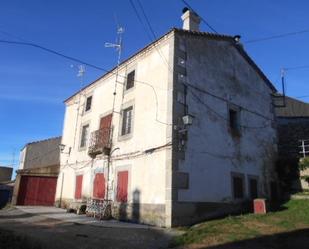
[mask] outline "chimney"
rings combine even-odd
[[[184,8],[183,10],[183,14],[181,17],[183,21],[183,29],[193,31],[199,31],[199,25],[201,21],[200,17],[194,12],[187,8]]]

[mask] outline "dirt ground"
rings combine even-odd
[[[74,217],[75,214],[66,214],[62,212],[54,214],[50,209],[42,207],[38,209],[37,213],[19,209],[0,210],[0,229],[8,231],[12,231],[18,236],[24,236],[31,239],[40,245],[45,249],[68,249],[72,248],[77,249],[94,249],[98,248],[103,249],[119,249],[136,249],[143,248],[152,249],[167,248],[172,235],[165,230],[157,228],[113,221],[101,223],[97,221],[92,222],[92,218],[87,217],[79,218],[76,214],[77,220],[71,219],[66,219],[66,217]],[[5,249],[0,246],[1,249]]]

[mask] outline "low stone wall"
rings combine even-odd
[[[165,225],[165,205],[163,204],[154,204],[132,203],[114,203],[112,212],[114,218],[121,220],[129,221],[139,223],[158,226],[160,227],[164,227]]]
[[[172,227],[192,225],[199,222],[216,218],[226,216],[224,215],[249,212],[252,204],[247,202],[239,203],[223,203],[201,202],[173,202],[172,223]]]
[[[165,205],[161,204],[153,204],[131,203],[113,203],[112,208],[112,217],[119,220],[156,226],[163,227],[165,226]],[[62,199],[60,202],[60,199],[56,199],[55,204],[56,207],[67,209],[71,209],[78,210],[82,205],[86,205],[88,202],[84,201],[77,202],[72,199]]]

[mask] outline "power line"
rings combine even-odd
[[[147,16],[142,4],[141,4],[140,0],[137,0],[137,2],[140,8],[145,19],[150,31],[154,38],[155,40],[157,36],[156,35],[154,29],[153,29],[148,17]]]
[[[283,68],[283,70],[288,71],[298,70],[305,69],[309,69],[309,66],[308,65],[304,65],[304,66],[291,67]]]
[[[143,15],[152,34],[154,38],[155,39],[156,39],[156,35],[148,18],[140,1],[138,0],[137,1],[138,3],[140,8],[141,8]],[[199,88],[193,85],[186,82],[186,83],[183,84],[185,85],[199,91],[217,98],[221,98],[217,96]],[[129,0],[133,9],[134,9],[136,15],[139,21],[141,22],[142,26],[144,26],[142,19],[139,14],[137,9],[133,1],[134,0]],[[247,109],[242,107],[242,109],[247,110],[247,111],[255,114],[264,118],[265,119],[270,119],[261,114]],[[161,53],[159,49],[157,49],[158,52],[161,57],[166,63],[169,69],[170,69],[168,63],[166,59]],[[262,127],[257,127],[243,126],[241,127],[247,128],[258,129],[268,127],[265,125]],[[221,116],[214,110],[207,105],[207,107],[212,111],[218,115],[226,120],[228,120],[227,119]],[[191,90],[192,95],[197,99],[198,98]],[[199,102],[205,105],[207,104],[204,103],[199,98]],[[193,12],[194,10],[190,7],[192,6],[188,6]],[[226,101],[228,101],[226,99],[222,98],[220,99]]]
[[[309,96],[309,95],[306,95],[302,96],[298,96],[295,98],[308,98]]]
[[[92,68],[103,71],[108,72],[108,70],[86,62],[81,60],[64,54],[48,48],[42,46],[31,42],[14,41],[8,40],[2,40],[1,38],[0,43],[4,43],[11,44],[28,46],[37,48],[45,51],[59,56],[67,59],[73,61],[80,63]]]
[[[8,44],[19,45],[28,46],[40,49],[42,50],[56,55],[67,59],[73,61],[80,63],[89,67],[115,75],[116,73],[111,70],[108,70],[104,68],[95,65],[81,60],[74,57],[70,56],[64,54],[48,48],[42,46],[31,42],[14,41],[6,40],[0,40],[0,43],[4,43]],[[157,93],[154,86],[151,84],[143,81],[135,80],[135,82],[145,85],[151,88],[153,92],[155,98],[156,106],[156,121],[162,124],[169,125],[173,125],[160,121],[158,118],[159,114],[158,105],[159,103]],[[122,75],[118,75],[124,79],[127,79],[127,77]]]
[[[282,38],[290,36],[293,36],[301,34],[308,33],[309,31],[309,29],[304,30],[300,31],[286,33],[275,35],[267,37],[260,38],[244,41],[243,43],[247,44],[252,43],[254,43],[266,41],[276,39]]]
[[[56,51],[39,45],[34,43],[26,42],[22,42],[6,40],[0,40],[0,43],[5,43],[9,44],[22,45],[34,47],[59,56],[68,59],[88,66],[108,73],[115,74],[115,73],[101,67],[99,67],[71,56],[68,56]],[[158,118],[158,97],[155,89],[154,86],[146,82],[135,80],[135,82],[143,84],[147,86],[151,87],[155,97],[156,105],[156,121],[163,124],[168,125],[173,125],[160,121]],[[227,100],[223,98],[213,94],[205,90],[195,86],[187,82],[183,83],[187,86],[199,91],[205,94],[207,94],[215,98],[223,100],[223,101],[227,101]],[[270,120],[269,118],[261,114],[247,109],[242,107],[244,109],[257,115]],[[128,77],[120,75],[118,75],[125,79]]]
[[[204,106],[209,110],[215,114],[217,116],[222,119],[226,122],[229,122],[229,119],[224,116],[220,114],[215,110],[212,108],[207,104],[200,98],[191,90],[189,90],[192,95],[198,102]],[[238,124],[240,125],[238,126],[247,129],[263,129],[269,126],[269,125],[257,126],[250,126]]]
[[[213,32],[218,33],[204,18],[199,15],[199,16],[201,19]],[[187,1],[183,0],[181,0],[190,10],[196,13],[197,13],[191,6]]]
[[[145,19],[148,27],[151,33],[150,35],[148,32],[148,31],[144,25],[144,23],[133,1],[134,0],[129,0],[132,7],[139,21],[143,27],[146,32],[151,43],[153,39],[156,40],[157,38],[157,37],[152,26],[140,1],[138,0],[137,0],[140,8]],[[163,61],[171,72],[173,71],[170,67],[170,66],[167,60],[160,50],[156,45],[155,48]],[[152,38],[151,36],[152,34]]]

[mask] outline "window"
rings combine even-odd
[[[234,199],[243,199],[244,197],[244,181],[243,177],[239,175],[234,175],[233,174],[232,179],[233,195]]]
[[[87,96],[85,108],[85,112],[89,111],[91,108],[92,100],[92,96],[89,96],[88,98]]]
[[[89,124],[85,125],[82,128],[81,137],[80,144],[80,148],[84,148],[86,146],[89,132]]]
[[[249,180],[249,184],[250,198],[252,199],[256,199],[258,196],[258,180],[254,178],[250,178]]]
[[[123,110],[122,117],[122,123],[121,136],[126,135],[131,133],[132,125],[131,127],[132,123],[133,106],[131,106]]]
[[[233,109],[230,108],[229,111],[229,126],[232,132],[237,133],[239,133],[239,112],[237,110]]]
[[[127,75],[126,90],[130,90],[129,89],[134,87],[135,74],[135,70],[133,71],[132,71]]]

